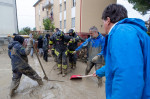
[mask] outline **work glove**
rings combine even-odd
[[[96,62],[100,56],[98,55],[96,56],[92,59],[92,62]]]
[[[78,52],[76,51],[75,51],[71,54],[76,54]]]

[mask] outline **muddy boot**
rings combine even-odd
[[[62,72],[62,77],[65,77],[67,74],[67,69],[63,69]]]
[[[58,68],[59,71],[58,71],[57,75],[62,74],[62,68]]]
[[[76,69],[76,64],[73,64],[73,69]]]
[[[40,86],[44,85],[43,84],[43,83],[42,79],[38,80],[37,81],[37,82],[39,85]]]
[[[98,77],[98,84],[97,82],[99,88],[100,87],[102,86],[102,78]]]
[[[87,74],[89,73],[87,69],[85,71],[85,75],[89,75]]]
[[[10,91],[9,93],[10,97],[14,96],[15,92],[15,91],[18,87],[20,82],[20,80],[15,80],[11,82]]]
[[[73,69],[73,65],[70,61],[69,66],[72,70]]]
[[[14,89],[10,89],[9,95],[11,96],[9,97],[13,97],[15,93],[15,90]]]

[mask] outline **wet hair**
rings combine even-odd
[[[16,36],[18,34],[14,33],[13,32],[13,36]]]
[[[45,38],[46,36],[46,38],[50,37],[50,34],[46,34]]]
[[[24,41],[24,37],[20,36],[18,36],[18,35],[14,37],[14,41],[17,41],[22,45]]]
[[[59,28],[55,28],[56,32],[60,31],[59,30]]]
[[[107,20],[107,17],[111,18],[110,19],[110,21],[111,23],[115,23],[125,18],[128,18],[127,11],[125,7],[119,4],[111,4],[109,5],[105,8],[103,12],[102,17],[103,20]]]
[[[98,32],[98,30],[96,26],[92,26],[89,30],[90,31],[94,31]]]

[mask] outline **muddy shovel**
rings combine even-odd
[[[48,79],[47,75],[46,74],[42,64],[39,57],[37,52],[35,48],[35,47],[34,45],[34,50],[38,59],[39,62],[41,67],[44,74],[43,80],[44,79],[48,81],[55,81],[59,82],[63,82],[65,81],[57,80],[52,80]]]
[[[48,78],[43,67],[38,55],[37,51],[36,50],[34,45],[34,50],[36,54],[36,55],[41,67],[44,74],[43,80],[44,79],[48,81]]]
[[[83,75],[85,76],[77,75],[72,75],[70,78],[70,80],[75,79],[80,79],[88,77],[92,77],[94,75],[92,74],[88,75]]]

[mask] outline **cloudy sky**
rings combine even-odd
[[[22,28],[27,26],[31,28],[32,30],[35,26],[35,10],[33,6],[38,0],[16,0],[17,2],[17,6],[18,22],[19,30],[22,29]],[[127,0],[117,0],[117,3],[124,5],[127,9],[128,11],[128,16],[131,18],[136,18],[134,17],[142,19],[145,21],[147,21],[150,16],[150,14],[148,14],[144,16],[140,15],[140,13],[131,8],[133,7],[131,3],[130,5]]]

